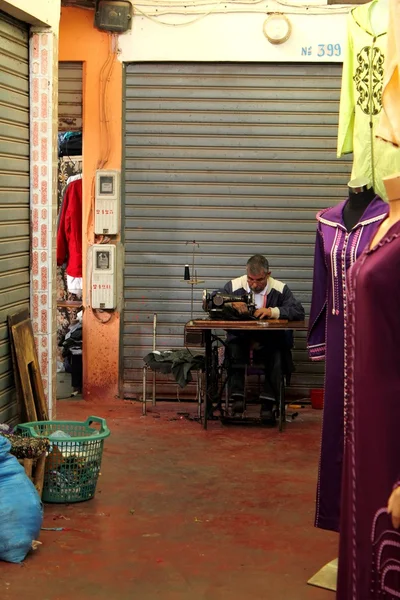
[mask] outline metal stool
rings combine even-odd
[[[148,371],[152,371],[152,407],[156,407],[156,371],[147,365],[144,365],[142,373],[143,379],[142,404],[142,414],[147,415],[147,375]],[[198,417],[201,418],[201,406],[203,395],[203,388],[202,373],[200,370],[196,370],[196,399],[198,406]],[[156,340],[157,318],[157,314],[154,312],[153,319],[153,338],[152,351],[156,351]],[[179,387],[177,384],[177,399],[180,403],[179,391]],[[166,371],[165,373],[172,372],[170,371]]]

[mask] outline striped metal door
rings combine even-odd
[[[247,259],[254,253],[264,253],[270,261],[273,276],[287,283],[309,312],[312,283],[313,257],[317,210],[335,204],[345,196],[350,169],[349,160],[336,160],[336,142],[342,65],[336,64],[204,64],[130,64],[126,66],[125,107],[125,226],[124,235],[125,247],[123,349],[123,390],[125,397],[135,397],[140,391],[140,371],[143,356],[151,349],[153,312],[158,314],[157,346],[168,348],[182,346],[184,324],[190,319],[190,288],[183,280],[184,265],[191,262],[192,240],[199,244],[196,254],[197,277],[206,281],[195,288],[195,309],[201,314],[200,297],[203,288],[217,288],[230,279],[244,273]],[[297,370],[291,385],[297,394],[307,394],[309,388],[323,385],[323,365],[308,362],[305,346],[305,334],[298,334],[294,354]],[[174,393],[174,386],[164,385],[162,394]]]
[[[0,422],[13,422],[18,418],[12,365],[7,327],[7,316],[23,308],[29,308],[30,288],[30,217],[29,194],[29,78],[28,27],[12,19],[0,12],[0,150],[1,158],[0,181]]]
[[[59,62],[59,91],[58,106],[59,114],[58,119],[59,123],[58,132],[71,131],[82,131],[83,122],[82,111],[82,103],[83,93],[82,89],[83,83],[83,66],[82,62]]]

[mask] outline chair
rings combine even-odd
[[[281,372],[280,385],[277,402],[276,415],[279,431],[283,430],[286,419],[286,408],[285,395],[286,387],[290,385],[291,379],[291,372],[287,367],[288,357],[291,361],[291,350],[289,349],[280,351]],[[254,376],[258,377],[258,393],[260,392],[261,386],[261,379],[264,374],[265,377],[265,365],[254,363],[254,351],[250,349],[248,362],[245,364],[235,364],[234,369],[240,368],[244,369],[244,409],[243,414],[245,414],[246,406],[248,402],[249,388],[249,377]],[[232,367],[228,356],[225,356],[224,363],[224,367],[226,371],[226,376],[228,381]],[[225,405],[224,410],[228,414],[229,406],[229,392],[227,382],[224,384],[225,394]],[[241,418],[245,421],[245,416]],[[285,355],[287,351],[288,356]]]
[[[155,363],[151,365],[144,364],[142,374],[143,380],[142,403],[142,414],[147,415],[147,375],[150,370],[152,373],[152,406],[156,407],[156,376],[157,372],[164,374],[170,374],[172,371],[172,362],[164,361],[165,362]],[[198,405],[198,417],[201,418],[201,406],[203,394],[202,372],[200,370],[196,370],[196,395],[195,399]],[[152,351],[156,352],[157,313],[154,313],[153,318],[153,336]],[[180,403],[179,390],[179,386],[177,383],[177,399]]]

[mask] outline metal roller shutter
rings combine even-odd
[[[7,326],[7,315],[23,308],[29,308],[30,288],[30,216],[29,193],[29,71],[28,28],[0,12],[0,151],[1,159],[0,182],[0,422],[13,422],[18,418],[12,365]]]
[[[158,346],[178,347],[183,345],[183,327],[190,317],[190,288],[183,281],[184,263],[191,263],[191,247],[188,241],[196,240],[200,245],[196,259],[198,277],[206,282],[195,290],[196,306],[201,315],[200,297],[203,288],[214,288],[243,273],[247,258],[258,251],[268,257],[275,277],[287,283],[309,312],[312,281],[316,212],[341,200],[346,191],[350,168],[349,161],[336,159],[336,145],[341,65],[331,64],[129,64],[126,68],[125,111],[125,247],[123,351],[124,397],[133,397],[141,390],[140,369],[144,354],[152,349],[152,313],[158,313]],[[301,394],[323,383],[323,365],[308,362],[305,346],[305,334],[297,334],[294,355],[297,367],[292,383],[295,392]],[[163,386],[163,395],[174,394],[173,384]]]
[[[82,62],[59,62],[59,69],[59,131],[82,131],[82,84],[83,86],[82,73],[83,69]]]

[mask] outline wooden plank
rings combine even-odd
[[[24,459],[23,460],[23,464],[25,472],[28,478],[32,480],[33,460],[34,459],[30,459],[26,458]]]
[[[38,493],[40,498],[42,497],[43,488],[44,484],[44,480],[46,460],[46,451],[36,460],[36,465],[34,459],[18,459],[18,462],[24,467],[25,473],[33,483]]]
[[[41,499],[42,495],[44,482],[45,467],[46,461],[46,453],[44,453],[39,458],[36,464],[33,482],[37,490]]]
[[[16,354],[13,340],[12,329],[11,329],[14,322],[18,322],[18,318],[23,314],[28,316],[28,312],[26,309],[15,315],[10,315],[7,317],[9,333],[9,341],[11,352],[12,361],[14,377],[14,381],[16,390],[16,395],[18,410],[18,416],[20,421],[29,421],[28,416],[26,412],[22,388],[20,373],[18,367]]]
[[[13,342],[16,358],[16,364],[21,386],[21,393],[27,421],[48,420],[48,413],[42,380],[40,372],[32,326],[28,311],[24,310],[8,318],[11,329],[11,335]]]

